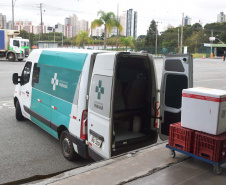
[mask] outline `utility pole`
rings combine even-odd
[[[40,3],[40,7],[41,21],[41,40],[43,40],[43,29],[42,16],[42,3]]]
[[[62,26],[62,49],[63,47],[63,38],[64,30],[64,26]]]
[[[156,39],[155,52],[156,58],[157,56],[157,48],[158,44],[157,46],[158,36],[158,23],[162,23],[160,22],[156,22]]]
[[[157,56],[157,41],[158,29],[157,31],[158,23],[160,22],[156,22],[156,39],[155,52],[156,58]]]
[[[212,48],[213,40],[211,38],[211,46],[210,57],[213,58]],[[213,28],[211,31],[211,37],[213,37]]]
[[[179,27],[178,29],[178,53],[180,52],[180,48],[179,35]]]
[[[184,12],[182,15],[182,19],[181,32],[181,42],[180,49],[180,53],[184,52],[183,51],[182,46],[183,48],[183,31],[184,17]]]
[[[11,29],[14,30],[14,4],[15,6],[14,0],[12,0],[12,22]]]

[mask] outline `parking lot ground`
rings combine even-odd
[[[226,164],[222,164],[223,171],[221,175],[217,175],[213,173],[213,166],[206,163],[177,152],[175,158],[170,158],[170,150],[165,147],[166,142],[154,145],[141,150],[128,153],[119,157],[99,162],[64,173],[52,178],[37,182],[33,184],[44,184],[59,185],[66,184],[68,185],[77,183],[82,184],[93,184],[97,185],[104,184],[152,184],[162,184],[166,185],[181,184],[203,184],[211,184],[224,185],[226,180]]]

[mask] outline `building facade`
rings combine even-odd
[[[79,31],[88,31],[88,21],[84,20],[80,20],[79,23]]]
[[[72,37],[76,36],[79,32],[80,31],[87,31],[88,33],[88,21],[84,20],[79,20],[77,16],[75,14],[69,17],[65,18],[65,34],[63,34],[67,37]]]
[[[137,36],[137,23],[138,13],[132,9],[130,9],[128,10],[123,12],[119,19],[120,23],[121,24],[123,29],[122,30],[120,33],[120,35],[128,37],[131,36],[135,38],[136,40]]]
[[[104,32],[104,28],[100,27],[98,27],[94,29],[91,29],[91,31],[90,35],[93,36],[97,36],[101,37]]]
[[[122,24],[122,31],[120,33],[121,36],[126,36],[126,19],[127,15],[126,17],[127,12],[125,10],[125,13],[124,11],[120,17],[120,21],[119,19],[121,26]]]
[[[0,14],[0,29],[6,29],[7,28],[6,25],[6,15],[3,15],[1,12]]]
[[[184,25],[186,26],[187,25],[191,25],[191,18],[190,18],[187,16],[185,16],[184,19]]]
[[[217,15],[217,22],[222,23],[222,22],[226,22],[226,14],[225,16],[224,12],[219,12],[221,13]]]
[[[24,30],[28,32],[29,33],[34,33],[34,26],[33,26],[31,21],[16,21],[14,25],[14,29],[17,30],[22,31],[20,30]],[[10,24],[11,26],[11,23]]]
[[[65,26],[63,24],[57,23],[55,26],[55,32],[61,33],[64,32]]]

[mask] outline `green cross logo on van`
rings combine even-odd
[[[55,92],[56,86],[58,86],[59,80],[57,78],[57,73],[54,73],[54,78],[51,79],[51,84],[53,85],[53,89]]]
[[[95,92],[97,92],[98,93],[97,98],[98,99],[100,100],[101,98],[101,94],[104,94],[104,87],[102,87],[102,82],[100,79],[99,82],[98,86],[96,86]]]

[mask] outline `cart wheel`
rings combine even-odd
[[[170,150],[170,156],[171,158],[175,158],[176,154],[174,150]]]
[[[222,167],[220,166],[214,166],[213,170],[215,174],[219,175],[220,174],[222,173]]]

